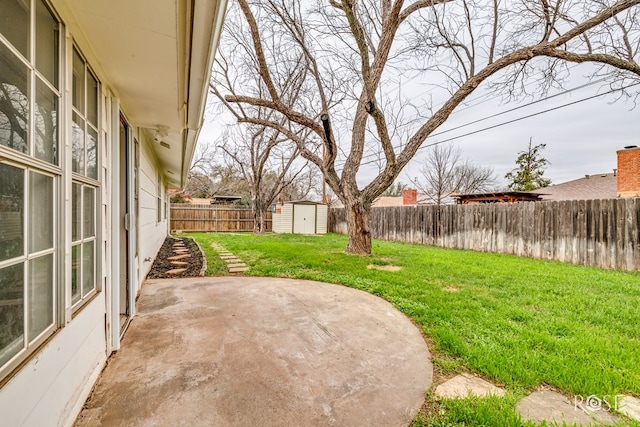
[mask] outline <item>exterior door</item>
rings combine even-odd
[[[119,173],[120,174],[118,194],[119,200],[119,231],[120,235],[119,266],[119,327],[121,334],[126,327],[131,313],[129,304],[130,296],[130,282],[129,280],[130,258],[129,244],[130,236],[129,181],[129,137],[129,127],[123,117],[120,115],[120,136],[119,140],[120,146]]]
[[[293,233],[306,234],[315,234],[316,230],[316,205],[310,205],[294,204],[293,221],[294,222],[293,229]]]

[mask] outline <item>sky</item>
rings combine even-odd
[[[566,67],[570,75],[564,85],[564,90],[577,88],[569,93],[527,106],[537,98],[502,104],[497,94],[488,92],[482,85],[468,97],[468,104],[460,106],[436,132],[441,134],[425,140],[423,146],[438,143],[454,144],[460,149],[463,157],[480,166],[488,166],[494,168],[497,187],[506,187],[507,181],[503,176],[516,167],[515,161],[519,152],[525,150],[531,137],[534,145],[547,144],[541,154],[550,162],[544,175],[554,183],[561,183],[594,174],[611,173],[616,166],[616,151],[630,145],[640,145],[640,105],[635,110],[633,101],[617,100],[617,93],[579,102],[610,89],[602,83],[583,87],[587,83],[586,76],[595,70],[590,64],[571,64]],[[422,68],[418,63],[403,63],[403,67],[384,73],[392,83],[389,88],[401,87],[402,95],[411,94],[411,105],[423,105],[426,98],[444,101],[442,87],[447,84],[438,73],[421,72],[405,79],[402,75],[410,76],[408,69]],[[232,122],[231,116],[215,114],[215,108],[209,106],[200,138],[201,143],[213,142],[220,138],[225,122]],[[397,180],[408,183],[418,176],[429,148],[421,149],[401,173]],[[375,164],[361,166],[358,177],[361,188],[379,173]],[[500,116],[444,133],[447,129],[453,129],[496,114]],[[522,118],[570,103],[574,104],[528,118]],[[629,89],[640,94],[640,85]],[[557,94],[562,89],[556,89],[545,96]],[[527,91],[535,90],[535,86],[527,86]],[[515,111],[504,113],[519,106],[523,107]],[[494,129],[479,131],[497,125]],[[342,162],[338,159],[338,170]],[[394,100],[395,92],[389,99]],[[500,125],[513,120],[510,124]],[[336,48],[345,48],[336,44]]]
[[[531,137],[534,145],[543,143],[547,146],[541,153],[550,162],[544,175],[555,184],[583,177],[587,174],[611,173],[616,166],[616,151],[630,145],[640,145],[640,105],[635,109],[632,101],[616,100],[615,94],[611,94],[578,103],[549,112],[446,142],[457,145],[462,152],[462,157],[470,159],[474,164],[493,167],[500,186],[506,186],[505,174],[515,168],[515,160],[519,152],[525,149]],[[424,145],[444,140],[586,98],[607,90],[596,85],[507,113],[427,140]],[[531,102],[501,104],[496,99],[479,103],[477,94],[470,97],[472,106],[452,115],[438,132],[460,126],[476,120],[506,111]],[[213,106],[208,106],[199,142],[204,144],[219,139],[223,128],[222,123],[231,121],[229,117],[215,112]],[[400,175],[399,180],[406,183],[418,176],[422,159],[428,149],[422,149]],[[363,183],[373,178],[378,170],[373,167],[364,168],[358,179]]]

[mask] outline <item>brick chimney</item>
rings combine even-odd
[[[627,146],[625,149],[617,151],[617,160],[618,164],[617,177],[617,197],[633,197],[640,196],[640,149],[636,146]]]
[[[404,189],[402,194],[403,196],[403,205],[416,205],[417,203],[417,190],[415,189]]]

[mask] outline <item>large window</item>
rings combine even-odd
[[[96,261],[96,223],[98,184],[98,116],[98,82],[78,50],[74,46],[72,64],[72,168],[73,172],[72,195],[72,279],[71,288],[72,304],[79,308],[81,302],[95,293],[97,280]]]
[[[59,251],[57,243],[60,204],[58,191],[62,178],[59,141],[59,108],[61,95],[59,74],[60,42],[60,23],[41,0],[0,0],[0,371],[18,362],[56,329]]]

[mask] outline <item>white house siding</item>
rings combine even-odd
[[[67,426],[72,424],[92,388],[106,361],[105,326],[105,306],[104,293],[101,293],[70,322],[55,335],[4,387],[0,388],[0,424],[4,426]]]
[[[138,262],[140,266],[138,270],[138,278],[139,284],[143,281],[150,269],[155,256],[167,235],[168,225],[166,212],[161,212],[160,216],[161,220],[158,222],[157,201],[159,195],[162,201],[160,208],[163,210],[167,193],[164,179],[160,183],[160,188],[158,188],[158,166],[156,157],[151,148],[151,143],[147,141],[146,135],[140,135],[139,141],[140,147],[139,189],[138,242]]]

